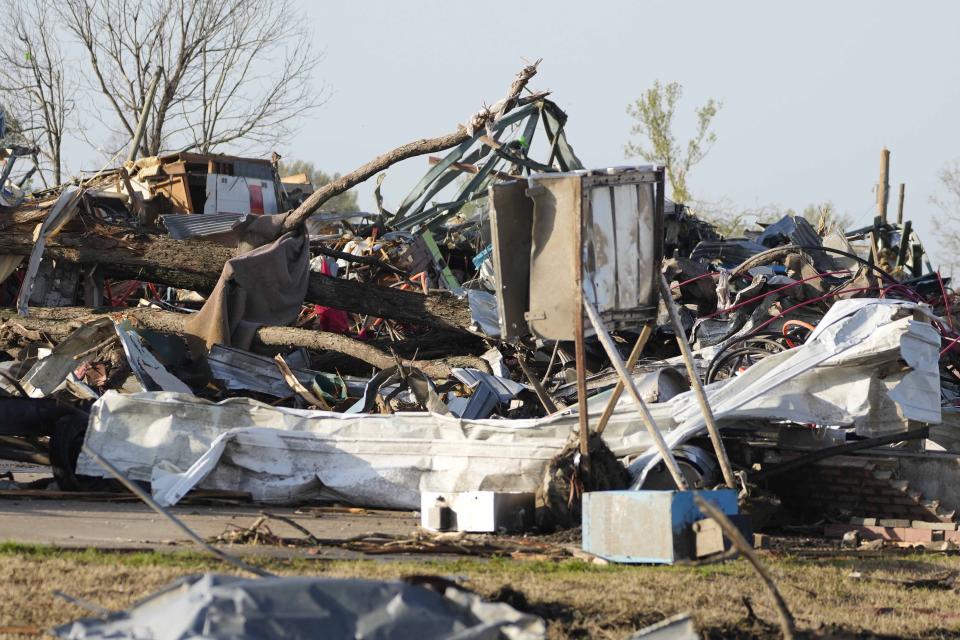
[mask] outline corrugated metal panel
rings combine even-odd
[[[247,215],[243,214],[170,214],[161,216],[161,220],[172,238],[179,240],[231,232]]]

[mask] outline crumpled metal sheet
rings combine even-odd
[[[721,429],[744,419],[778,420],[812,424],[854,426],[858,435],[873,436],[905,430],[907,419],[936,425],[941,422],[940,383],[938,363],[941,338],[932,324],[912,319],[913,313],[930,313],[915,303],[886,299],[853,299],[838,301],[827,313],[805,343],[799,347],[766,357],[738,376],[706,387],[707,397]],[[671,430],[665,439],[672,448],[705,430],[702,412],[690,391],[650,409],[660,428]],[[629,466],[638,487],[650,469],[660,460],[657,451],[651,448]],[[908,364],[906,370],[899,364],[902,359]]]
[[[53,393],[85,361],[79,355],[87,352],[116,334],[113,320],[109,317],[102,317],[78,328],[59,344],[50,355],[36,362],[24,376],[21,382],[24,388],[31,397],[37,398],[46,397]],[[93,356],[88,354],[88,360]]]
[[[479,290],[467,290],[467,296],[473,324],[484,334],[489,337],[501,337],[501,330],[497,298],[491,293]]]
[[[525,420],[467,420],[427,413],[345,414],[274,407],[246,399],[233,399],[215,404],[190,396],[166,393],[119,394],[108,391],[93,407],[85,443],[134,479],[153,482],[154,496],[163,504],[174,504],[193,487],[247,491],[259,502],[288,502],[300,499],[333,499],[365,506],[417,509],[421,491],[534,491],[549,460],[560,451],[577,427],[576,408],[546,418]],[[764,359],[739,376],[706,387],[720,428],[750,419],[825,425],[852,425],[864,436],[903,430],[905,419],[940,423],[939,371],[936,366],[940,337],[930,325],[908,316],[922,308],[912,303],[891,300],[859,299],[837,302],[803,346]],[[603,437],[616,456],[643,455],[631,467],[636,477],[657,462],[650,440],[627,396],[618,403]],[[672,447],[700,433],[704,427],[699,407],[690,391],[648,408]],[[82,453],[76,473],[97,476],[105,473]],[[591,414],[598,415],[600,406],[592,405]],[[916,368],[900,366],[901,358]]]
[[[184,240],[197,237],[204,237],[229,233],[233,231],[240,225],[245,222],[249,214],[231,213],[217,213],[215,214],[170,214],[159,216],[162,222],[171,238],[178,240]]]
[[[43,256],[47,240],[57,234],[76,214],[83,191],[79,187],[68,186],[61,193],[44,220],[37,228],[34,233],[35,244],[30,256],[27,268],[17,301],[18,315],[26,317],[29,313],[28,307],[34,284]]]
[[[479,370],[460,368],[451,368],[451,374],[470,389],[473,393],[467,398],[460,398],[448,392],[446,401],[448,407],[453,414],[465,419],[480,419],[490,417],[498,405],[507,405],[520,393],[526,389],[525,385],[515,382],[508,378],[499,377]]]
[[[428,413],[348,414],[275,407],[247,399],[230,399],[216,404],[191,396],[169,393],[121,394],[109,391],[93,405],[85,443],[134,480],[151,481],[155,499],[165,505],[174,504],[194,486],[250,492],[256,501],[281,503],[307,499],[343,501],[363,506],[411,509],[419,508],[421,491],[535,491],[549,460],[560,452],[578,425],[573,412],[541,419],[509,420],[468,420]],[[622,412],[613,416],[603,436],[617,455],[636,455],[647,449],[651,440],[633,412]],[[105,477],[105,472],[82,452],[77,465],[78,474]]]
[[[183,578],[134,605],[129,611],[112,613],[104,619],[87,618],[56,628],[56,636],[73,640],[92,640],[150,638],[154,640],[181,640],[229,638],[289,640],[321,637],[330,640],[405,638],[446,638],[460,640],[538,640],[546,637],[545,622],[538,617],[520,612],[507,604],[486,602],[477,595],[448,586],[443,593],[408,583],[368,580],[309,577],[242,578],[228,575],[205,574]]]

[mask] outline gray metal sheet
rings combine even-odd
[[[533,202],[525,196],[526,182],[510,182],[493,185],[489,189],[491,241],[494,247],[493,262],[497,284],[496,295],[499,308],[501,338],[506,339],[527,335],[529,331],[524,316],[529,304],[530,263],[533,219]]]
[[[602,171],[543,174],[531,175],[528,194],[534,201],[528,322],[531,333],[543,339],[566,340],[573,338],[577,309],[576,275],[578,251],[582,251],[584,296],[597,307],[608,328],[614,329],[636,329],[656,314],[657,294],[654,280],[662,254],[662,211],[655,186],[661,173],[645,168],[619,168]],[[577,247],[576,223],[582,218],[583,227],[582,247]]]
[[[573,338],[578,297],[576,290],[577,251],[576,240],[576,210],[580,207],[581,191],[581,176],[566,174],[531,178],[531,187],[528,191],[534,202],[534,215],[529,288],[530,294],[528,325],[532,333],[540,338],[557,340]]]
[[[161,638],[172,640],[191,638],[270,638],[281,640],[316,638],[339,640],[358,638],[455,638],[461,640],[485,640],[496,637],[507,637],[516,640],[539,640],[546,637],[545,623],[538,617],[518,611],[507,604],[486,602],[473,593],[450,588],[440,592],[412,584],[372,580],[304,577],[242,578],[228,575],[206,574],[182,578],[135,604],[127,611],[111,612],[104,616],[84,618],[57,628],[53,632],[57,637],[88,640],[111,638]]]
[[[228,214],[172,214],[160,216],[162,222],[167,229],[170,236],[177,240],[183,240],[198,237],[229,233],[245,218],[247,214]]]

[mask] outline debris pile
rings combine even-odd
[[[159,505],[174,505],[193,489],[245,492],[256,503],[338,502],[361,506],[420,509],[422,495],[460,492],[537,493],[537,508],[553,515],[552,525],[578,524],[580,495],[593,489],[728,488],[772,493],[841,522],[857,517],[902,516],[917,520],[954,522],[950,495],[932,509],[918,496],[911,504],[849,499],[838,489],[812,508],[809,494],[781,486],[785,470],[823,471],[842,485],[849,456],[894,457],[890,480],[906,480],[912,457],[956,451],[960,381],[954,294],[928,263],[908,220],[849,230],[792,214],[739,238],[726,238],[682,205],[665,200],[663,167],[584,168],[563,133],[567,117],[544,93],[522,93],[536,66],[520,73],[507,98],[473,116],[453,134],[403,146],[316,190],[305,176],[280,177],[277,156],[266,160],[190,153],[138,159],[50,191],[24,196],[11,181],[0,204],[0,388],[0,458],[52,465],[60,490],[99,488],[112,475],[81,449],[92,449],[131,480],[148,484]],[[426,154],[430,169],[393,212],[382,203],[383,171],[396,161]],[[320,203],[378,173],[375,213],[317,213]],[[6,167],[23,153],[8,149]]]

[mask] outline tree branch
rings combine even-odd
[[[400,161],[420,155],[446,150],[470,139],[475,133],[504,115],[517,104],[521,93],[531,79],[537,72],[539,61],[527,66],[517,74],[506,97],[495,105],[496,111],[491,108],[484,108],[472,117],[468,127],[460,126],[457,132],[430,139],[423,139],[408,143],[378,157],[355,170],[345,174],[314,192],[296,209],[287,215],[282,226],[282,231],[287,232],[300,226],[328,200],[360,183]],[[547,94],[538,94],[539,99]]]

